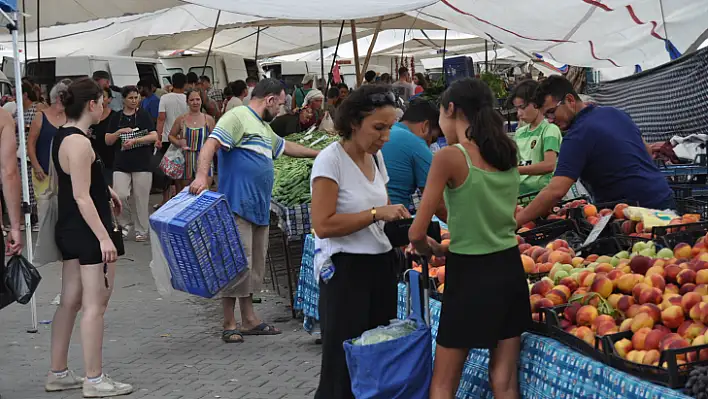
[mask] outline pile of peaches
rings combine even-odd
[[[537,246],[533,246],[525,242],[523,238],[517,235],[518,247],[521,254],[522,263],[525,271],[528,274],[546,273],[550,272],[554,264],[572,264],[574,258],[577,265],[581,264],[580,258],[575,258],[575,254],[566,241],[561,239],[555,240],[549,243],[545,247]]]
[[[524,266],[543,261],[543,266],[554,261],[547,277],[530,286],[530,301],[534,320],[539,321],[539,312],[545,308],[556,308],[559,312],[559,327],[594,347],[599,337],[631,330],[633,337],[617,341],[614,345],[617,355],[636,363],[658,366],[661,351],[708,344],[708,240],[704,235],[692,246],[686,243],[678,244],[673,250],[665,248],[658,251],[652,242],[637,242],[632,249],[610,256],[590,255],[584,258],[572,256],[572,251],[562,250],[562,246],[550,252],[534,249],[530,255],[522,255]],[[696,360],[708,360],[708,346],[700,352],[677,356],[680,364]],[[540,252],[543,259],[536,258]]]
[[[554,221],[566,219],[571,209],[582,209],[588,205],[588,201],[584,199],[579,199],[567,202],[560,206],[557,206],[553,208],[551,213],[544,220],[550,221]],[[518,231],[519,233],[527,231],[537,227],[537,222],[530,221],[523,225]],[[517,207],[516,212],[521,211],[524,207],[518,204]]]

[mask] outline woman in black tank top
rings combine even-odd
[[[113,229],[113,205],[120,212],[120,202],[114,191],[107,185],[103,175],[103,163],[93,150],[89,137],[89,127],[99,121],[103,111],[102,91],[92,79],[82,78],[74,82],[59,96],[65,108],[67,123],[58,130],[52,145],[52,160],[58,184],[58,219],[55,229],[56,244],[63,256],[61,300],[52,323],[51,367],[45,387],[46,391],[59,391],[82,388],[84,397],[104,397],[128,394],[134,390],[132,386],[114,381],[103,374],[102,366],[103,318],[113,287],[117,250],[109,234]],[[86,380],[79,379],[68,368],[68,348],[78,309],[82,309],[81,332]]]

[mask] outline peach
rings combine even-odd
[[[669,328],[665,326],[660,324],[661,325],[655,325],[654,329],[656,330],[660,330],[668,334],[672,333],[672,332]]]
[[[635,301],[633,297],[628,295],[622,295],[617,304],[617,308],[621,311],[626,313],[630,307],[631,306],[635,304]]]
[[[595,225],[599,222],[599,218],[595,216],[591,216],[587,217],[587,220],[590,224]]]
[[[697,272],[695,282],[698,284],[708,284],[708,269],[702,269]]]
[[[693,352],[686,353],[688,362],[694,362],[698,360],[705,361],[703,360],[708,360],[708,349],[703,349],[698,352],[699,353]],[[698,336],[692,341],[691,346],[698,346],[705,345],[706,341],[705,336]]]
[[[596,262],[599,257],[600,256],[596,254],[593,254],[589,255],[584,259],[588,262],[593,263],[591,262]]]
[[[626,218],[624,212],[625,209],[629,207],[629,205],[622,203],[620,203],[615,206],[613,210],[614,217],[617,219],[624,219]]]
[[[529,256],[536,261],[544,254],[549,251],[547,249],[536,246],[535,246],[530,250],[531,252]]]
[[[617,353],[620,357],[625,358],[626,358],[628,353],[633,350],[631,340],[627,339],[628,338],[624,338],[614,343],[614,346]]]
[[[624,272],[618,269],[614,269],[608,273],[607,276],[610,280],[612,280],[615,287],[618,280],[621,276],[625,274]]]
[[[636,334],[640,330],[644,328],[651,329],[654,325],[654,321],[652,317],[646,313],[638,313],[633,319],[631,330]]]
[[[678,327],[677,332],[681,337],[683,337],[686,331],[693,323],[693,321],[689,319],[690,320],[687,320]]]
[[[627,355],[627,360],[628,360],[635,363],[642,364],[643,364],[643,360],[646,354],[646,351],[640,350],[631,350]]]
[[[615,321],[613,317],[608,315],[603,314],[596,317],[591,326],[592,330],[595,331],[597,330],[599,326],[603,323],[610,323],[614,325],[615,325]]]
[[[555,306],[553,302],[549,299],[545,298],[541,298],[537,303],[537,309],[550,308],[551,308]]]
[[[595,279],[596,275],[595,273],[591,272],[589,273],[584,275],[582,280],[580,280],[580,275],[579,278],[579,282],[582,287],[590,287]]]
[[[538,294],[544,296],[549,292],[550,292],[553,287],[553,282],[549,279],[542,279],[533,285],[531,290],[531,294]]]
[[[708,303],[702,302],[703,303],[699,304],[700,316],[700,317],[699,321],[703,323],[704,324],[708,323]],[[704,305],[702,306],[700,306],[700,305]]]
[[[655,288],[659,289],[662,294],[665,289],[666,284],[665,280],[661,275],[657,274],[653,274],[653,275],[646,277],[645,278],[646,283]]]
[[[701,261],[708,262],[708,254],[706,251],[706,244],[704,243],[701,251],[696,258],[696,259]]]
[[[524,270],[527,273],[532,273],[534,268],[535,264],[534,260],[530,257],[526,255],[521,255],[521,258]]]
[[[661,315],[663,324],[668,328],[675,329],[679,327],[684,321],[684,311],[682,307],[673,305],[662,311]]]
[[[577,312],[582,306],[579,302],[574,302],[565,307],[564,312],[564,317],[569,321],[574,324],[575,324],[576,320],[576,316]]]
[[[679,292],[679,288],[677,285],[673,284],[667,284],[664,291],[666,292],[664,293],[669,293],[678,294]]]
[[[663,297],[663,301],[660,305],[660,310],[664,310],[671,306],[675,305],[680,306],[681,301],[682,297],[681,296],[677,294],[665,293]]]
[[[627,235],[631,234],[635,232],[635,226],[633,221],[627,220],[623,222],[622,222],[620,226],[622,233],[622,234]]]
[[[694,290],[693,292],[699,293],[702,296],[708,295],[708,284],[698,284]]]
[[[583,207],[583,212],[585,216],[586,217],[597,216],[598,212],[597,208],[593,205],[589,204]]]
[[[626,314],[627,317],[632,318],[636,316],[637,314],[641,313],[641,305],[637,304],[634,304],[630,306],[627,311]]]
[[[658,362],[660,358],[660,352],[655,349],[651,349],[653,350],[648,350],[645,355],[643,360],[643,364],[647,365],[651,365]]]
[[[581,326],[576,330],[574,335],[579,338],[586,342],[588,344],[594,347],[595,343],[595,335],[593,331],[589,328],[584,326]]]
[[[662,279],[665,275],[665,271],[663,266],[657,265],[658,261],[653,265],[653,266],[648,269],[645,275],[646,279],[647,278],[653,275],[658,275],[662,277]]]
[[[526,243],[522,243],[518,245],[519,251],[521,254],[525,254],[525,253],[528,249],[532,247],[530,244]]]
[[[680,340],[684,339],[679,334],[675,333],[669,333],[661,339],[660,346],[660,350],[664,350],[668,349],[670,344],[674,341]]]
[[[548,261],[552,263],[570,264],[572,260],[572,258],[569,253],[561,251],[556,250],[550,253]]]
[[[677,282],[677,278],[678,274],[683,270],[678,265],[674,264],[669,264],[664,268],[666,280],[672,282]]]
[[[601,276],[597,276],[590,287],[591,292],[597,292],[601,297],[605,298],[609,297],[612,293],[613,289],[613,283],[609,278]]]
[[[583,264],[584,260],[583,258],[579,257],[574,257],[571,261],[571,265],[576,268],[581,266]]]
[[[596,308],[589,305],[582,306],[577,312],[576,319],[577,325],[582,326],[591,326],[593,322],[598,316],[598,312]]]
[[[701,321],[702,310],[707,305],[703,302],[699,302],[701,303],[696,303],[691,309],[689,313],[689,316],[692,320],[697,321]]]
[[[685,339],[678,339],[676,340],[672,340],[669,344],[667,349],[680,349],[689,347],[690,345],[689,341]],[[687,359],[686,358],[685,354],[681,354],[676,356],[677,360],[681,360],[685,361]]]
[[[688,269],[685,269],[680,272],[677,276],[676,280],[678,284],[682,286],[689,283],[695,283],[696,276],[696,272],[692,270]]]
[[[599,215],[602,217],[603,216],[611,215],[613,212],[612,210],[608,209],[603,209],[599,211]]]
[[[611,294],[607,299],[608,303],[615,309],[618,309],[618,305],[619,301],[623,296],[622,294]]]
[[[682,285],[681,288],[680,287],[679,292],[680,295],[684,295],[695,290],[696,286],[696,285],[692,283],[689,283]]]
[[[658,329],[654,329],[650,332],[649,332],[645,339],[644,346],[647,350],[660,349],[661,340],[670,333],[663,330]]]
[[[662,291],[657,288],[651,288],[643,290],[640,294],[639,303],[644,304],[650,303],[657,304],[661,303],[662,299]]]
[[[689,313],[692,307],[696,304],[702,302],[702,296],[695,292],[690,292],[682,296],[681,305],[685,313]]]
[[[654,323],[659,323],[661,320],[661,310],[657,305],[650,303],[645,304],[641,305],[639,313],[645,313],[652,317]]]
[[[529,300],[530,301],[531,309],[532,312],[536,312],[537,308],[537,302],[544,298],[541,295],[537,294],[532,294],[534,295],[530,295]]]
[[[545,298],[549,299],[556,306],[561,305],[567,302],[569,298],[568,297],[564,291],[559,289],[554,288],[547,294],[546,294]]]
[[[651,328],[647,328],[645,327],[635,331],[632,337],[632,347],[637,350],[644,350],[647,336],[652,331]]]
[[[683,333],[683,337],[691,341],[704,333],[706,328],[704,324],[700,322],[693,322]]]
[[[619,332],[619,330],[617,326],[614,322],[615,321],[609,322],[606,321],[598,325],[596,332],[596,335],[601,336],[609,335],[614,334]]]
[[[625,274],[629,274],[631,273],[631,269],[629,266],[629,262],[626,260],[621,260],[619,265],[615,268],[621,271]]]
[[[644,275],[652,265],[653,259],[642,255],[638,255],[631,259],[629,264],[631,269],[633,273]]]
[[[569,276],[570,277],[565,277],[560,280],[559,285],[562,285],[566,287],[571,291],[569,292],[574,292],[579,288],[579,284],[578,283],[574,278]]]
[[[619,277],[617,281],[617,286],[618,290],[625,294],[631,294],[633,289],[636,285],[640,283],[640,282],[636,275],[632,274],[626,274]]]
[[[643,282],[634,286],[632,290],[632,294],[636,301],[639,302],[641,293],[643,291],[652,288],[647,284]]]
[[[619,330],[621,332],[627,331],[631,330],[631,327],[633,320],[632,318],[626,318],[621,324]]]
[[[679,259],[684,258],[690,258],[692,254],[692,250],[691,246],[685,243],[678,243],[674,248],[674,256]]]

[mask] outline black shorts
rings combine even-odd
[[[517,246],[507,250],[485,255],[469,255],[449,254],[446,258],[446,281],[436,343],[447,348],[477,348],[494,349],[499,341],[519,336],[531,326],[531,317],[528,286]]]
[[[96,237],[90,230],[86,231],[63,232],[56,231],[55,235],[56,243],[64,261],[78,259],[81,265],[92,265],[104,263],[99,241]]]

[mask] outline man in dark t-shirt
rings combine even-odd
[[[563,139],[554,176],[548,186],[522,211],[517,214],[517,222],[521,225],[545,213],[566,194],[573,184],[579,179],[592,194],[596,203],[621,200],[636,201],[640,206],[653,209],[675,209],[676,205],[668,183],[653,161],[638,127],[625,112],[613,107],[603,107],[586,104],[579,97],[568,80],[560,76],[552,76],[542,82],[537,91],[534,102],[542,109],[548,121],[555,124],[566,133]]]

